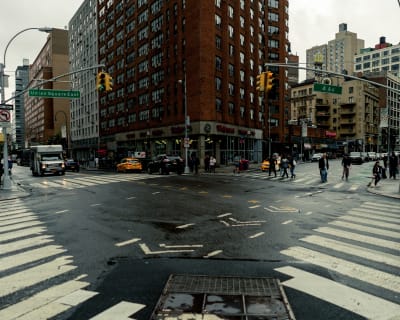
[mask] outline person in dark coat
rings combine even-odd
[[[317,163],[319,163],[319,167],[321,179],[322,184],[323,183],[327,182],[327,179],[329,167],[329,162],[325,152]]]
[[[273,155],[271,155],[269,159],[269,175],[270,177],[272,172],[273,172],[275,177],[277,176],[276,170],[277,160],[275,156]]]
[[[396,178],[396,176],[398,168],[399,162],[398,157],[394,154],[396,153],[392,152],[389,158],[389,178],[397,179]]]

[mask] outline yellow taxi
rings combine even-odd
[[[261,164],[260,169],[263,171],[268,171],[269,169],[269,165],[270,163],[268,159],[264,160]]]
[[[132,171],[141,172],[143,168],[142,165],[142,164],[139,159],[135,158],[131,158],[127,157],[128,158],[124,158],[116,165],[117,172],[127,172]]]

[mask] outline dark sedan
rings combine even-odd
[[[169,174],[170,172],[174,172],[178,174],[182,174],[183,172],[184,167],[184,163],[183,159],[179,156],[172,155],[168,155],[162,154],[164,155],[159,155],[147,164],[147,172],[150,174],[156,172],[160,174]]]
[[[80,166],[79,162],[74,160],[75,159],[68,159],[64,161],[66,171],[70,171],[79,172],[80,168]]]

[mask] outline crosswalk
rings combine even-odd
[[[400,245],[400,206],[387,203],[364,202],[359,207],[351,210],[325,227],[320,227],[314,230],[314,234],[301,238],[298,245],[290,247],[281,251],[282,254],[301,263],[275,269],[291,277],[283,285],[306,293],[360,315],[367,319],[382,320],[391,320],[400,319]],[[310,265],[324,268],[328,271],[331,279],[312,273],[301,266]],[[376,296],[371,292],[381,292],[382,296]]]
[[[132,174],[112,174],[102,175],[80,174],[73,174],[63,177],[55,177],[51,181],[48,179],[34,179],[32,183],[28,185],[34,188],[44,189],[59,188],[63,189],[70,190],[108,184],[121,182],[138,181],[157,178],[167,177],[169,176],[164,175]]]
[[[2,201],[0,211],[0,320],[33,320],[50,319],[72,309],[91,298],[99,293],[86,288],[91,284],[84,280],[87,275],[80,273],[67,249],[57,244],[49,233],[44,223],[39,219],[37,214],[26,207],[20,199]],[[92,319],[111,319],[114,315],[122,315],[117,319],[125,319],[144,306],[128,302],[122,302],[97,315]]]
[[[285,183],[289,183],[294,185],[303,186],[320,186],[329,187],[333,190],[345,190],[351,192],[355,192],[366,186],[366,183],[362,183],[359,181],[348,181],[338,180],[337,178],[329,179],[327,183],[321,184],[319,175],[315,174],[310,174],[302,176],[296,177],[295,179],[287,178],[283,178],[278,175],[277,177],[273,176],[269,176],[268,173],[256,171],[241,174],[242,176],[250,179],[261,180],[266,180],[276,182]]]

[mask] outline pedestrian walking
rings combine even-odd
[[[391,178],[396,179],[396,175],[398,170],[399,160],[397,156],[396,156],[394,152],[392,152],[389,158],[389,178]]]
[[[210,172],[210,156],[207,154],[206,153],[204,160],[204,166],[205,172]]]
[[[326,183],[327,181],[329,166],[329,162],[326,153],[323,153],[322,157],[318,161],[320,173],[322,183]]]
[[[271,155],[269,159],[269,175],[270,177],[272,172],[273,172],[275,177],[277,176],[276,168],[277,164],[277,160],[275,156],[273,155]]]
[[[209,165],[210,171],[211,173],[215,173],[216,161],[216,159],[212,154],[209,159]]]
[[[235,174],[239,174],[240,170],[240,165],[241,159],[240,155],[236,154],[235,153],[233,160],[234,164],[234,168],[233,173]]]
[[[193,173],[197,175],[198,173],[198,169],[200,164],[200,160],[199,159],[194,152],[193,152],[191,156],[191,161],[193,168]]]
[[[281,160],[281,167],[283,171],[280,176],[284,178],[286,176],[288,178],[289,178],[288,173],[289,164],[289,160],[287,159],[286,155],[283,155],[283,158]]]
[[[295,179],[296,175],[295,172],[295,168],[297,164],[297,163],[294,157],[290,157],[289,160],[289,166],[291,175],[291,179]]]
[[[376,161],[374,165],[372,170],[373,176],[372,180],[368,185],[368,187],[370,187],[372,183],[373,180],[374,182],[374,186],[376,187],[378,183],[381,179],[382,167],[380,165],[379,161]]]
[[[343,168],[342,177],[341,179],[344,180],[344,177],[348,182],[349,173],[351,165],[351,160],[350,158],[346,153],[343,157],[342,162],[341,164]]]

